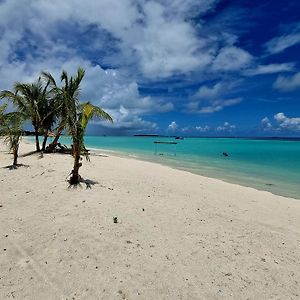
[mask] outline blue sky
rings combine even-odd
[[[299,62],[300,44],[300,2],[296,0],[285,1],[273,0],[266,1],[246,0],[235,1],[207,0],[65,0],[0,0],[0,89],[11,89],[15,81],[34,81],[41,70],[49,71],[58,77],[63,68],[72,74],[80,65],[86,69],[86,76],[82,88],[82,100],[89,100],[107,110],[115,120],[113,125],[95,121],[89,128],[89,134],[123,134],[152,133],[203,136],[300,136],[300,66]]]

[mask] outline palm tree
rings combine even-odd
[[[111,116],[99,107],[88,102],[84,103],[80,103],[79,99],[80,91],[80,84],[85,74],[85,70],[79,67],[75,77],[71,76],[69,79],[67,72],[63,71],[61,76],[61,80],[64,84],[62,88],[58,88],[53,77],[52,77],[50,73],[43,72],[43,75],[52,87],[52,92],[56,93],[56,101],[57,103],[56,108],[60,117],[60,122],[57,131],[56,138],[53,142],[55,147],[58,139],[64,129],[67,129],[72,138],[73,144],[73,149],[72,153],[74,158],[74,164],[70,179],[70,184],[77,184],[80,182],[79,169],[82,165],[81,160],[81,156],[82,152],[88,159],[88,153],[85,148],[84,141],[85,130],[90,120],[96,117],[112,122]]]
[[[68,125],[68,129],[72,137],[73,145],[73,150],[74,164],[73,169],[71,173],[70,184],[78,184],[80,181],[79,169],[82,165],[81,160],[81,153],[83,153],[88,160],[88,152],[85,147],[84,140],[85,130],[90,120],[95,117],[112,122],[113,121],[109,114],[108,114],[99,107],[95,106],[88,102],[87,102],[77,105],[75,114],[69,119]]]
[[[46,97],[42,103],[40,110],[41,124],[41,126],[43,133],[44,138],[42,143],[42,147],[41,151],[45,151],[48,137],[53,125],[55,122],[57,118],[57,114],[55,98],[50,96]]]
[[[7,105],[5,103],[4,105],[0,105],[0,125],[1,125],[4,119],[4,115],[6,115],[4,113],[6,109]]]
[[[4,142],[8,145],[9,149],[9,151],[13,153],[13,167],[17,167],[18,154],[19,146],[23,132],[22,128],[22,124],[24,121],[24,116],[22,113],[18,112],[12,112],[5,114],[4,113],[5,108],[3,105],[0,109],[0,135],[4,138]]]
[[[55,135],[54,140],[48,145],[47,152],[53,152],[58,144],[58,141],[63,132],[66,128],[67,124],[67,119],[66,117],[68,113],[69,109],[70,101],[69,97],[65,97],[66,92],[67,90],[72,93],[69,88],[68,75],[64,70],[61,76],[61,81],[64,81],[65,87],[65,92],[60,88],[58,87],[54,78],[49,72],[42,72],[42,78],[48,83],[51,88],[51,93],[55,94],[53,103],[55,112],[55,117],[58,122],[58,126],[55,130]],[[84,72],[81,68],[80,74],[78,70],[77,78],[78,84],[79,85],[84,75]],[[82,72],[83,71],[83,75]]]
[[[43,127],[43,122],[46,116],[42,113],[46,111],[43,108],[48,100],[48,93],[47,88],[50,83],[48,82],[45,86],[40,78],[35,82],[30,84],[20,83],[19,82],[15,83],[13,92],[8,90],[2,91],[0,94],[0,98],[5,98],[10,100],[25,117],[31,121],[35,134],[36,147],[36,151],[40,152],[39,138],[39,134]],[[49,112],[46,113],[47,117]]]

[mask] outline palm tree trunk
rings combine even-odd
[[[36,147],[36,151],[39,152],[40,152],[39,137],[39,132],[37,127],[35,127],[35,135]]]
[[[45,151],[47,141],[48,135],[48,130],[45,130],[44,133],[44,139],[42,145],[42,151]]]
[[[13,152],[14,159],[13,162],[13,166],[17,166],[18,154],[18,149],[14,149]]]
[[[79,169],[82,165],[80,162],[81,146],[80,142],[76,142],[75,144],[73,141],[73,148],[74,164],[71,177],[70,180],[70,184],[78,184],[80,181]]]
[[[61,125],[58,129],[54,139],[48,146],[47,150],[48,150],[48,148],[51,153],[55,148],[58,143],[58,141],[61,135],[64,128],[65,127]]]

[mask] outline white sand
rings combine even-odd
[[[300,200],[285,198],[265,192],[195,175],[156,164],[126,158],[91,156],[91,163],[83,161],[81,174],[84,178],[97,182],[89,189],[83,184],[81,188],[69,189],[66,179],[72,168],[72,157],[67,155],[46,155],[40,160],[36,154],[20,158],[18,162],[29,165],[13,170],[1,168],[11,163],[11,158],[0,143],[0,299],[183,299],[298,299],[300,294]],[[22,153],[32,150],[34,145],[22,144]],[[113,223],[114,216],[118,217],[118,224]]]

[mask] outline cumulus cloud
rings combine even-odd
[[[61,1],[57,0],[50,1],[42,0],[37,1],[31,0],[18,1],[10,0],[1,3],[0,15],[1,43],[0,58],[6,59],[13,56],[16,48],[31,48],[26,54],[27,57],[33,49],[34,54],[46,56],[46,49],[63,44],[76,52],[87,43],[83,38],[92,32],[88,49],[105,57],[101,58],[116,67],[138,67],[142,75],[151,79],[165,78],[173,75],[184,74],[209,67],[213,61],[213,69],[220,70],[236,70],[242,68],[252,57],[245,51],[233,45],[232,38],[230,47],[224,47],[218,52],[220,45],[226,44],[231,35],[216,27],[213,35],[201,25],[195,26],[192,18],[196,15],[200,17],[213,9],[218,0],[172,0],[162,1],[126,0],[122,1],[116,0],[88,0],[84,1],[78,0]],[[69,36],[65,40],[64,32]]]
[[[82,86],[82,99],[91,101],[109,111],[116,118],[113,126],[121,128],[137,127],[153,129],[158,125],[147,121],[147,115],[153,113],[162,113],[173,110],[176,99],[171,101],[148,95],[143,86],[180,78],[191,79],[203,73],[214,80],[225,74],[239,73],[251,69],[253,74],[267,74],[293,70],[293,63],[263,65],[253,68],[256,59],[248,52],[238,46],[238,36],[229,32],[229,27],[208,25],[209,20],[201,18],[212,11],[220,0],[70,0],[66,1],[56,0],[51,1],[43,0],[14,0],[0,1],[0,89],[10,89],[14,81],[33,81],[42,69],[49,71],[58,77],[62,69],[66,69],[70,74],[76,72],[77,66],[86,68],[86,76]],[[188,113],[213,113],[242,102],[242,98],[228,93],[231,85],[227,82],[219,82],[211,86],[203,86],[193,95],[188,94],[188,104],[183,104]],[[286,89],[291,90],[298,86],[298,78],[279,77],[273,87],[288,86],[287,80],[292,81]]]
[[[71,0],[67,1],[27,0],[22,1],[12,0],[8,1],[0,1],[0,78],[0,89],[10,89],[14,81],[23,81],[28,82],[34,80],[41,70],[50,71],[57,78],[63,68],[70,73],[76,72],[77,66],[86,68],[86,76],[82,86],[82,100],[90,100],[116,115],[115,126],[119,126],[125,115],[124,109],[133,115],[136,121],[144,119],[144,115],[157,112],[161,113],[174,110],[174,103],[140,93],[140,82],[151,82],[182,75],[187,76],[193,72],[199,72],[211,70],[239,70],[251,59],[251,55],[234,45],[237,39],[232,39],[232,35],[216,27],[214,32],[208,31],[199,20],[197,27],[193,18],[202,16],[213,10],[218,0],[158,0],[154,1],[136,0]],[[233,105],[237,100],[228,99],[219,101],[214,99],[213,103],[198,109],[202,112],[220,111],[225,106]],[[216,91],[210,91],[216,94],[221,87],[215,86]],[[205,87],[198,95],[205,94]],[[100,66],[106,64],[106,68]]]
[[[253,58],[252,57],[248,52],[242,49],[232,46],[228,47],[222,48],[214,60],[212,65],[212,69],[215,71],[237,71],[243,69],[244,69],[249,66]]]
[[[197,38],[195,29],[189,23],[177,18],[168,18],[166,13],[167,7],[161,4],[149,0],[144,6],[145,27],[135,29],[139,32],[138,39],[133,36],[130,40],[130,45],[127,45],[128,41],[124,41],[127,47],[132,46],[139,60],[141,69],[144,75],[151,78],[163,77],[167,77],[173,74],[184,73],[195,70],[200,67],[208,64],[212,57],[205,51],[200,51],[205,41]]]
[[[206,125],[204,126],[197,126],[195,127],[196,131],[201,132],[206,132],[210,130],[210,127]]]
[[[168,126],[168,130],[171,131],[176,131],[178,128],[178,126],[176,122],[174,121],[172,121]]]
[[[186,133],[190,133],[194,134],[203,133],[210,131],[212,129],[207,125],[203,125],[205,126],[189,126],[181,128],[181,132]]]
[[[216,131],[221,132],[232,132],[235,128],[236,130],[236,126],[231,124],[228,122],[223,122],[225,123],[221,126],[218,126],[216,129]]]
[[[194,98],[214,98],[219,97],[220,94],[226,89],[226,85],[224,83],[220,82],[219,82],[212,86],[201,86],[196,93],[195,92]]]
[[[278,124],[280,129],[292,131],[300,131],[300,117],[292,118],[287,117],[284,113],[281,112],[274,115],[274,119],[276,120]]]
[[[273,128],[273,127],[268,117],[264,117],[261,121],[261,124],[264,130],[269,130]]]
[[[137,82],[128,77],[120,71],[113,69],[103,69],[99,66],[89,66],[87,70],[87,80],[83,84],[84,96],[92,100],[93,98],[103,107],[107,109],[117,109],[122,106],[136,113],[143,114],[151,112],[166,112],[173,109],[173,104],[169,102],[163,102],[159,99],[155,99],[149,96],[144,97],[140,95]]]
[[[282,112],[280,112],[276,114],[275,113],[274,118],[275,122],[272,124],[268,117],[266,117],[261,120],[261,125],[262,123],[263,130],[283,131],[296,132],[300,131],[300,117],[288,117]]]
[[[114,123],[115,124],[113,124],[106,122],[98,121],[94,121],[94,125],[96,123],[102,125],[100,126],[107,127],[113,129],[121,129],[129,134],[131,130],[132,131],[136,132],[143,131],[148,131],[152,132],[157,130],[158,128],[157,124],[153,122],[146,121],[144,120],[136,114],[127,109],[121,105],[118,109],[111,110],[107,110],[111,115],[113,117]]]
[[[287,92],[293,91],[300,88],[300,71],[292,76],[279,76],[274,83],[273,86],[275,89]]]

